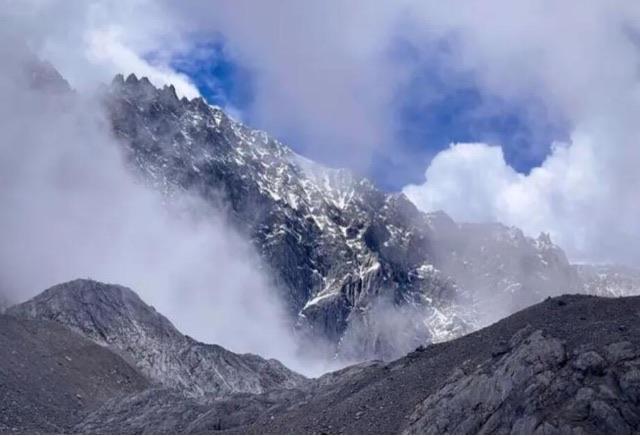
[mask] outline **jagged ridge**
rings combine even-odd
[[[247,233],[274,274],[292,314],[297,315],[300,331],[330,339],[339,355],[358,359],[374,357],[387,359],[399,356],[422,343],[446,340],[471,330],[481,320],[460,307],[472,307],[487,296],[510,300],[505,309],[490,320],[546,296],[577,290],[576,275],[559,248],[547,241],[530,239],[507,227],[459,225],[441,213],[423,214],[404,195],[382,193],[365,179],[359,179],[347,171],[325,168],[302,157],[261,131],[252,130],[228,117],[220,108],[209,106],[201,99],[178,99],[172,86],[156,89],[146,78],[117,76],[105,97],[116,135],[122,139],[129,159],[145,180],[172,196],[185,190],[194,191],[213,204],[229,204],[233,221]],[[391,329],[407,332],[399,341]]]

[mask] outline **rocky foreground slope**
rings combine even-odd
[[[240,432],[305,433],[601,433],[638,433],[640,426],[640,297],[612,299],[573,295],[553,298],[517,313],[487,328],[455,340],[422,348],[394,362],[346,369],[342,374],[331,375],[332,381],[311,388],[314,394],[301,398],[298,404],[274,410],[267,410],[254,421],[235,430]],[[200,423],[193,429],[197,432],[208,428]]]
[[[18,319],[11,316],[0,315],[0,433],[68,433],[74,425],[90,411],[112,398],[143,390],[152,384],[131,365],[119,356],[55,322],[38,320]]]
[[[65,286],[52,288],[36,303],[9,310],[13,315],[0,317],[0,322],[15,326],[1,330],[2,351],[7,359],[18,346],[12,365],[2,365],[2,385],[9,384],[17,394],[2,403],[4,421],[0,430],[58,431],[72,425],[72,431],[82,433],[482,433],[639,433],[640,427],[640,297],[612,298],[572,295],[553,298],[519,312],[491,326],[452,341],[421,347],[404,357],[389,363],[375,361],[352,366],[316,379],[297,379],[296,383],[273,386],[259,393],[243,392],[195,397],[188,384],[171,386],[154,383],[149,368],[129,366],[119,355],[129,358],[136,356],[136,340],[131,341],[127,353],[117,346],[129,331],[120,330],[118,317],[103,317],[82,334],[112,348],[101,348],[63,327],[92,314],[111,311],[107,293],[118,295],[124,287],[103,287],[103,297],[73,305],[64,305]],[[128,375],[129,382],[123,385],[122,377],[104,378],[103,368]],[[153,345],[161,349],[172,337],[159,335]],[[92,398],[86,401],[86,379],[91,380]],[[45,410],[40,420],[29,420],[35,410]],[[55,420],[68,408],[71,412],[63,422]],[[38,314],[61,322],[33,320]],[[37,388],[47,394],[43,399],[33,393]],[[62,351],[57,348],[58,336],[64,338]],[[77,353],[83,347],[96,350],[90,353]],[[18,422],[31,422],[30,427],[18,427]],[[206,372],[215,380],[215,370]]]
[[[289,370],[276,360],[267,360],[255,355],[233,353],[217,345],[204,344],[182,334],[163,316],[147,305],[131,290],[121,286],[105,284],[90,280],[77,280],[52,287],[30,300],[7,310],[7,314],[22,318],[54,321],[95,342],[115,351],[134,365],[151,380],[165,387],[173,388],[190,397],[218,397],[237,392],[260,393],[276,387],[293,387],[305,380],[303,376]]]

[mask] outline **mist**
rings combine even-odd
[[[202,341],[219,344],[237,352],[253,352],[269,358],[277,358],[293,369],[308,374],[317,374],[325,369],[322,362],[304,360],[299,354],[290,321],[263,266],[250,243],[227,222],[223,214],[187,193],[170,201],[138,180],[126,166],[119,145],[112,135],[97,95],[54,90],[49,82],[34,83],[32,71],[24,66],[32,60],[18,49],[3,54],[6,61],[0,71],[0,180],[0,239],[0,295],[14,303],[21,302],[53,285],[77,278],[87,278],[128,286],[173,322],[182,332]]]

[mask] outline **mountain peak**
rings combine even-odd
[[[366,179],[357,177],[348,170],[329,168],[303,157],[269,135],[233,120],[221,109],[208,105],[201,97],[187,101],[175,99],[167,87],[159,89],[133,80],[131,86],[113,87],[106,102],[116,136],[122,139],[127,158],[145,181],[170,196],[184,192],[191,192],[217,207],[223,200],[232,222],[245,232],[274,275],[278,288],[296,326],[305,335],[319,335],[336,347],[329,353],[361,359],[396,357],[423,343],[444,340],[550,295],[575,290],[577,285],[576,275],[560,250],[549,250],[517,229],[498,224],[458,224],[443,212],[422,213],[402,194],[382,192]],[[394,336],[386,334],[393,319],[406,320],[407,339],[396,343]],[[373,315],[372,308],[389,307],[385,316]],[[477,305],[487,300],[490,307]],[[472,306],[470,311],[461,302]]]
[[[141,300],[135,292],[126,287],[84,279],[78,279],[51,287],[31,300],[8,309],[7,313],[17,317],[56,321],[101,345],[111,348],[136,365],[141,372],[166,387],[179,389],[191,396],[216,396],[237,392],[259,393],[271,387],[292,387],[303,381],[303,377],[289,370],[276,360],[266,360],[254,355],[239,355],[216,345],[202,344],[180,333],[169,320]]]
[[[103,345],[108,345],[117,339],[112,335],[131,329],[134,324],[149,329],[161,329],[166,335],[175,336],[180,334],[168,320],[142,301],[138,295],[130,289],[119,285],[107,284],[89,279],[78,279],[53,286],[31,300],[9,309],[8,313],[31,317],[55,320]]]

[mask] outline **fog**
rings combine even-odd
[[[202,341],[219,344],[238,352],[251,352],[279,359],[292,368],[308,374],[316,374],[324,369],[321,362],[312,363],[299,357],[290,322],[264,269],[253,248],[225,219],[221,213],[207,206],[194,196],[186,195],[170,202],[137,180],[126,166],[95,95],[34,89],[33,71],[24,71],[25,54],[20,50],[8,50],[5,46],[4,60],[0,72],[0,202],[0,291],[12,302],[21,302],[55,284],[78,278],[87,278],[130,286],[146,302],[168,317],[182,332]]]

